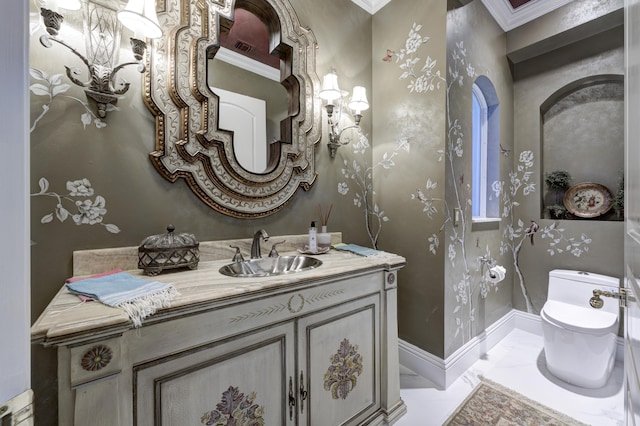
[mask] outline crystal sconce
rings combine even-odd
[[[342,111],[342,101],[344,97],[348,96],[348,93],[341,91],[339,87],[336,73],[333,71],[324,76],[322,87],[319,93],[320,98],[326,101],[326,107],[328,118],[329,146],[331,158],[334,158],[338,147],[349,143],[350,139],[346,138],[343,140],[342,136],[346,130],[355,128],[359,130],[359,124],[362,117],[361,112],[369,108],[369,105],[366,96],[366,89],[362,86],[354,86],[353,93],[348,103],[348,106],[353,116],[355,124],[340,129],[340,122]],[[338,110],[336,116],[333,115],[336,105]],[[337,105],[333,104],[337,101]]]
[[[116,74],[123,68],[130,65],[137,65],[137,70],[141,73],[145,71],[143,56],[147,46],[143,38],[159,38],[162,33],[157,17],[155,0],[130,0],[124,9],[118,11],[97,0],[47,0],[41,11],[47,33],[40,37],[41,44],[47,48],[52,47],[54,42],[66,47],[84,63],[88,70],[88,81],[79,80],[80,71],[74,67],[65,66],[67,76],[75,84],[84,88],[87,99],[95,101],[98,117],[105,118],[108,111],[112,110],[119,97],[128,91],[130,84],[122,79],[116,79]],[[86,49],[86,56],[59,37],[59,31],[64,18],[58,9],[77,10],[82,8],[83,16],[83,33]],[[118,64],[122,24],[136,34],[130,40],[132,50],[135,60]]]

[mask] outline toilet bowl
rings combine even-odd
[[[617,298],[602,298],[604,305],[601,309],[592,308],[589,303],[595,288],[615,292],[620,286],[617,278],[587,272],[566,270],[553,270],[549,272],[548,297],[540,313],[542,324],[545,357],[549,372],[556,377],[572,385],[587,388],[598,388],[605,385],[614,367],[619,319],[619,307]]]

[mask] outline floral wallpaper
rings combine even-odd
[[[573,237],[559,222],[539,227],[536,216],[525,221],[517,210],[519,197],[528,197],[536,193],[539,172],[532,150],[524,150],[515,157],[510,155],[514,145],[500,142],[501,175],[505,178],[492,183],[493,195],[500,200],[501,222],[495,236],[496,244],[486,244],[483,254],[477,246],[470,250],[470,244],[477,239],[471,229],[471,182],[464,176],[471,162],[470,117],[456,115],[464,107],[458,104],[464,98],[461,93],[470,92],[472,84],[479,75],[466,45],[467,40],[452,41],[448,56],[446,79],[438,63],[429,54],[429,37],[424,32],[425,26],[414,22],[410,28],[403,48],[386,48],[381,60],[399,68],[398,80],[405,82],[406,96],[429,96],[434,92],[444,90],[446,98],[446,132],[444,148],[434,147],[431,151],[438,160],[446,164],[444,182],[436,175],[430,176],[429,169],[420,171],[425,174],[423,186],[412,192],[407,191],[407,197],[420,206],[425,220],[435,223],[434,231],[425,236],[427,254],[435,256],[443,252],[448,266],[444,284],[446,293],[452,302],[446,305],[444,316],[452,318],[454,325],[453,335],[445,338],[455,342],[454,349],[473,339],[479,332],[477,307],[482,299],[490,298],[492,293],[511,290],[511,280],[526,302],[526,310],[531,313],[538,313],[540,307],[532,303],[519,260],[524,244],[533,244],[535,239],[547,246],[546,255],[568,254],[577,257],[587,252],[593,240],[583,233]],[[339,184],[338,191],[345,196],[353,188],[359,188],[353,204],[365,212],[365,226],[369,232],[373,247],[377,247],[382,226],[389,221],[401,219],[396,209],[382,208],[387,194],[371,192],[371,185],[363,184],[377,167],[393,173],[402,173],[407,157],[416,138],[410,132],[412,127],[408,126],[400,132],[395,142],[395,149],[382,152],[373,166],[368,166],[361,155],[370,146],[364,135],[359,143],[353,145],[354,160],[344,160],[342,171],[344,181]],[[483,271],[488,267],[504,262],[508,277],[502,282],[489,281]],[[377,213],[382,213],[382,220],[371,222]],[[364,202],[369,196],[373,199],[368,205]],[[491,75],[487,69],[483,74]]]
[[[345,158],[341,170],[343,181],[338,183],[338,193],[344,196],[353,196],[353,206],[363,210],[364,225],[372,247],[378,249],[378,241],[383,224],[390,219],[375,201],[375,192],[373,188],[373,170],[380,167],[389,169],[396,165],[392,159],[398,154],[394,151],[390,156],[385,155],[383,159],[371,166],[367,164],[367,150],[371,147],[365,134],[360,133],[357,141],[353,141],[350,145],[353,150],[353,154],[362,156],[359,160],[355,159],[350,162]]]
[[[548,240],[547,253],[551,256],[567,252],[579,258],[583,253],[587,252],[592,241],[587,235],[583,234],[579,237],[566,237],[564,228],[556,222],[541,228],[535,220],[531,220],[528,226],[520,219],[516,217],[514,210],[520,204],[514,199],[519,195],[526,197],[536,192],[536,186],[533,180],[534,154],[528,150],[520,153],[516,170],[509,173],[509,185],[507,189],[502,181],[495,181],[492,186],[496,196],[502,197],[502,218],[507,220],[503,229],[500,250],[501,254],[509,253],[512,257],[514,270],[518,279],[519,287],[526,304],[527,312],[532,313],[538,313],[541,306],[536,308],[532,301],[525,283],[525,278],[520,267],[519,258],[523,243],[528,242],[533,245],[535,236],[539,232],[542,239]]]
[[[95,194],[89,179],[85,178],[66,182],[67,194],[61,194],[49,190],[50,182],[42,176],[38,182],[40,191],[36,193],[32,193],[30,197],[50,197],[55,199],[55,205],[52,212],[45,215],[40,219],[40,224],[50,224],[57,218],[57,222],[64,223],[70,218],[77,225],[101,225],[109,232],[117,235],[121,230],[117,225],[103,222],[104,217],[107,213],[105,197],[97,194],[94,200],[89,199]],[[40,105],[41,112],[32,119],[30,133],[34,132],[38,125],[55,106],[56,99],[65,98],[72,101],[81,106],[80,121],[84,129],[93,124],[97,130],[106,127],[107,123],[94,112],[87,101],[68,93],[72,86],[64,81],[63,73],[50,74],[41,69],[31,67],[28,71],[33,82],[29,88],[32,95],[31,103]],[[31,36],[44,29],[41,20],[33,20],[30,28]],[[120,110],[114,104],[107,104],[106,112]],[[67,74],[79,74],[78,70],[74,67],[67,67]]]
[[[53,223],[55,218],[60,224],[65,222],[70,218],[75,225],[102,225],[108,232],[116,234],[120,232],[120,228],[116,224],[103,223],[104,217],[107,213],[105,198],[97,194],[93,200],[90,197],[94,196],[94,190],[89,180],[85,178],[66,182],[67,194],[60,194],[50,190],[50,185],[48,180],[44,177],[39,179],[39,192],[31,194],[31,197],[51,197],[55,203],[51,212],[43,216],[39,221],[43,224]]]
[[[80,115],[80,120],[84,128],[85,128],[93,123],[97,129],[107,126],[106,122],[98,117],[90,107],[87,101],[66,93],[72,86],[67,83],[63,83],[63,78],[62,74],[49,74],[42,70],[34,68],[30,68],[30,76],[35,82],[30,85],[30,90],[33,95],[41,98],[31,101],[41,103],[42,110],[38,116],[33,119],[30,131],[33,132],[39,123],[54,105],[54,101],[62,97],[73,100],[80,105],[84,111]],[[112,104],[108,104],[106,108],[106,112],[118,110],[118,108]]]

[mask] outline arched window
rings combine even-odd
[[[472,89],[472,214],[474,222],[499,219],[499,200],[491,190],[492,183],[500,178],[499,152],[499,130],[500,126],[499,117],[499,104],[494,86],[486,76],[480,76],[474,83]]]

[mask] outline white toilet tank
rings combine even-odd
[[[600,289],[608,291],[616,291],[619,287],[619,279],[617,278],[588,272],[559,269],[549,271],[548,293],[547,300],[554,300],[583,307],[589,307],[589,301],[593,294],[593,289]],[[604,305],[599,311],[609,312],[618,315],[619,311],[619,300],[612,298],[602,297]]]

